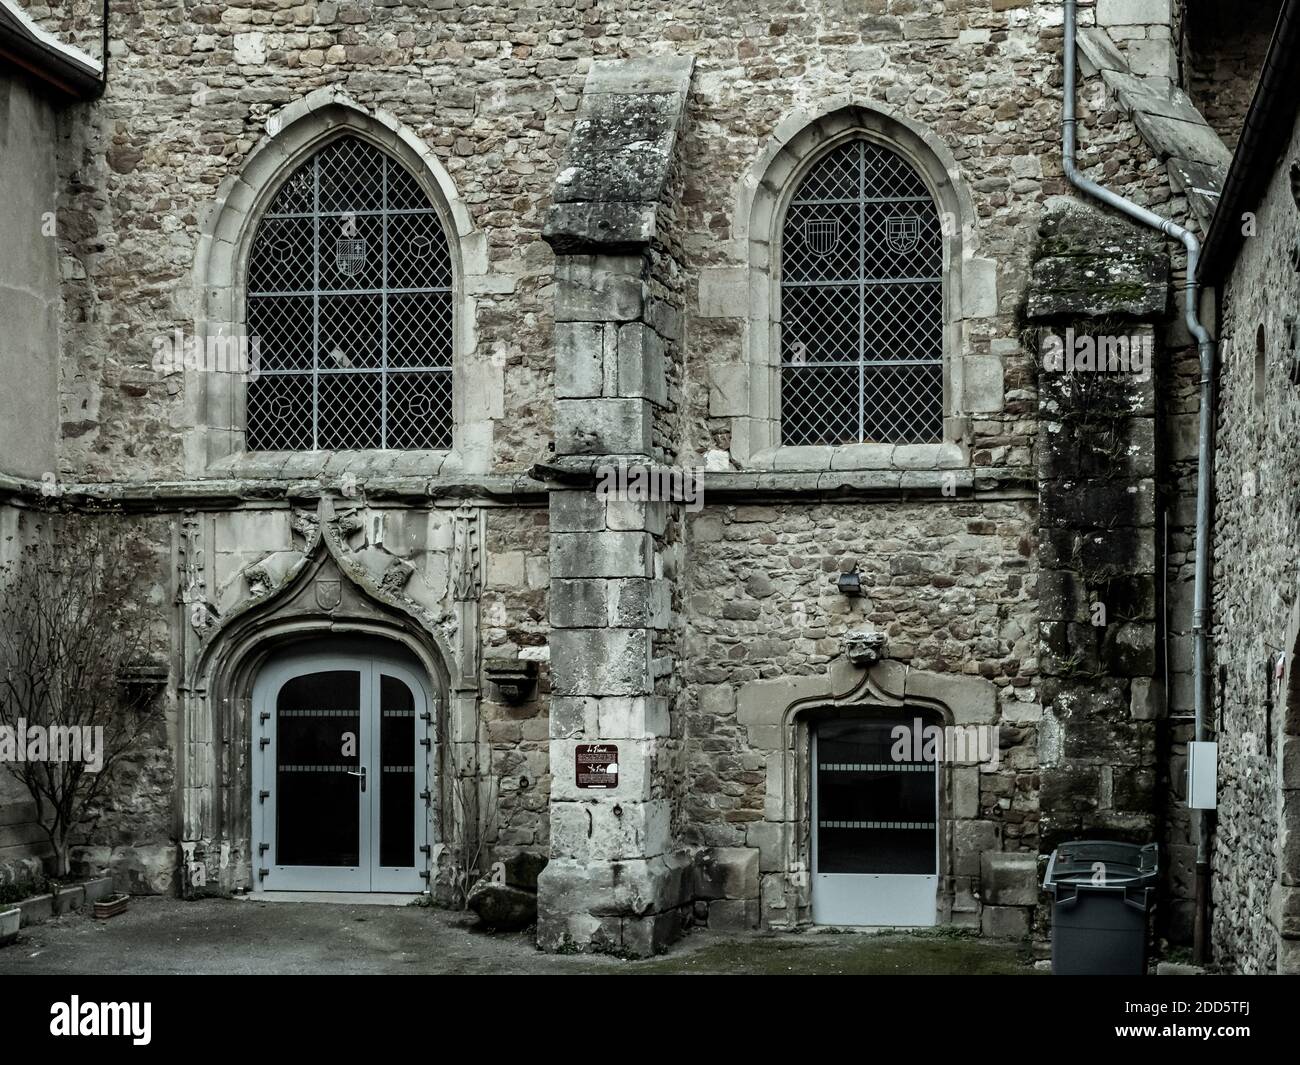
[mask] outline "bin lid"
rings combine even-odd
[[[1096,887],[1122,888],[1154,884],[1159,870],[1158,845],[1154,843],[1142,845],[1111,841],[1081,840],[1061,844],[1051,855],[1043,884],[1046,889],[1058,884],[1085,885]]]

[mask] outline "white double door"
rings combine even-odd
[[[259,674],[253,692],[253,809],[254,890],[260,891],[422,892],[426,886],[429,850],[429,798],[431,791],[432,717],[430,695],[413,666],[375,655],[311,653],[273,661]]]
[[[900,757],[895,728],[914,729],[918,718],[909,714],[906,718],[862,715],[815,721],[812,735],[813,921],[820,925],[919,927],[936,925],[938,873],[938,767],[936,761],[911,760],[911,742],[907,743],[908,757]]]

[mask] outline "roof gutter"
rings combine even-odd
[[[1205,283],[1221,280],[1229,271],[1243,240],[1242,215],[1257,205],[1274,172],[1273,161],[1280,146],[1288,143],[1300,102],[1296,89],[1300,76],[1300,3],[1288,0],[1283,3],[1221,195],[1219,205],[1205,240],[1200,280]]]
[[[104,0],[101,37],[102,60],[97,62],[79,49],[65,44],[39,28],[22,10],[8,0],[0,0],[0,57],[67,97],[80,101],[89,101],[102,97],[107,85],[109,24],[109,0]]]
[[[1194,667],[1195,737],[1198,742],[1205,738],[1208,688],[1208,601],[1213,418],[1213,379],[1217,346],[1199,318],[1197,274],[1201,247],[1195,235],[1185,228],[1084,177],[1076,168],[1076,78],[1077,0],[1064,0],[1064,98],[1062,128],[1062,159],[1065,175],[1077,189],[1184,244],[1187,256],[1184,308],[1186,326],[1197,342],[1200,361],[1200,396],[1193,626]],[[1208,823],[1202,810],[1194,810],[1197,842],[1195,890],[1194,951],[1199,962],[1205,960],[1208,941]]]

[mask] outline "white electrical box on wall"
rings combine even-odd
[[[1217,742],[1189,742],[1188,747],[1188,807],[1192,809],[1217,809]]]

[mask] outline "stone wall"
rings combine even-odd
[[[1001,749],[998,768],[958,766],[945,789],[944,861],[940,893],[946,919],[1005,936],[1029,933],[1028,912],[1012,908],[1034,903],[1033,874],[1039,839],[1038,727],[1040,718],[1032,501],[1015,499],[954,501],[935,491],[925,502],[846,501],[814,508],[795,502],[712,504],[690,522],[688,604],[692,617],[685,674],[690,696],[688,840],[708,848],[757,850],[762,882],[762,918],[766,926],[795,926],[808,919],[807,830],[799,816],[806,788],[806,741],[789,748],[790,733],[806,724],[788,716],[798,701],[824,695],[829,705],[869,705],[891,697],[888,677],[900,677],[892,697],[937,695],[957,723],[998,725]],[[885,634],[887,662],[869,674],[883,689],[851,696],[860,681],[845,657],[845,635],[865,627]],[[998,899],[981,888],[982,854],[998,869],[1004,855],[1028,869],[1029,889]],[[847,598],[835,586],[839,574],[856,568],[861,574],[863,596]],[[1002,882],[990,873],[988,888]]]
[[[160,380],[149,368],[152,339],[192,329],[196,313],[190,273],[199,231],[216,187],[239,168],[276,110],[325,84],[338,86],[363,105],[382,107],[426,141],[447,171],[486,239],[489,271],[477,300],[478,345],[504,356],[504,405],[493,431],[493,461],[520,468],[544,453],[549,432],[548,372],[552,254],[539,236],[552,180],[590,57],[617,52],[688,52],[698,57],[684,154],[683,241],[686,290],[699,268],[726,263],[738,181],[771,134],[790,113],[845,94],[900,110],[948,144],[975,198],[981,255],[996,261],[995,310],[964,337],[966,352],[1003,360],[1012,404],[1023,383],[1024,354],[1013,348],[1011,314],[1022,295],[1027,262],[1021,227],[1032,224],[1043,195],[1062,191],[1057,160],[1058,65],[1042,58],[1060,52],[1058,3],[944,5],[904,0],[858,5],[826,0],[794,8],[767,0],[743,10],[685,3],[668,19],[657,3],[574,5],[539,11],[508,5],[373,6],[368,3],[198,8],[176,21],[147,3],[116,12],[113,80],[104,102],[77,111],[62,162],[61,247],[65,261],[69,356],[62,397],[66,472],[95,479],[169,476],[181,469],[188,415],[179,379]],[[1086,166],[1097,161],[1133,195],[1156,206],[1170,197],[1163,176],[1143,165],[1141,144],[1123,118],[1084,109]],[[695,422],[682,444],[696,456],[728,442],[703,409],[710,363],[729,358],[739,322],[698,322],[684,374]],[[975,445],[1013,435],[1006,422],[1029,414],[1015,407],[975,428]],[[33,9],[52,29],[80,24],[59,6]]]
[[[484,548],[481,596],[456,591],[456,531],[446,474],[401,470],[418,483],[365,506],[388,511],[395,551],[417,570],[405,587],[454,651],[451,702],[464,708],[456,765],[478,775],[489,757],[501,809],[501,848],[551,847],[556,919],[546,935],[630,950],[654,949],[672,925],[692,891],[721,903],[710,916],[744,926],[770,924],[806,918],[784,776],[790,750],[763,715],[788,694],[752,684],[807,683],[829,700],[863,693],[844,670],[843,637],[853,623],[876,624],[890,639],[889,661],[867,677],[879,700],[919,695],[1001,729],[1007,745],[998,772],[954,777],[945,890],[951,919],[1009,935],[1028,931],[1040,827],[1036,447],[1039,398],[1033,348],[1022,331],[1037,227],[1049,196],[1067,192],[1059,161],[1061,5],[1030,0],[815,0],[742,4],[576,1],[541,10],[519,3],[330,3],[175,9],[147,0],[117,12],[109,95],[68,124],[59,214],[65,307],[62,475],[97,482],[136,482],[182,523],[177,494],[194,433],[189,381],[150,370],[151,340],[202,317],[193,277],[200,234],[221,188],[289,109],[326,84],[387,113],[437,156],[485,248],[471,313],[476,350],[500,356],[489,451],[494,474],[550,466],[551,513],[505,507],[513,487],[480,514],[484,485],[460,485]],[[729,371],[747,360],[747,331],[768,314],[740,267],[751,262],[744,212],[755,167],[820,116],[876,110],[940,147],[938,175],[964,203],[950,357],[970,371],[936,463],[888,447],[883,469],[858,478],[830,470],[747,474],[732,427],[756,402]],[[562,193],[563,154],[582,141],[580,101],[598,59],[645,57],[654,78],[673,73],[672,56],[694,57],[674,150],[649,197]],[[293,508],[335,489],[273,469],[202,507],[208,596],[226,617],[250,597],[246,568],[296,549]],[[1080,95],[1081,167],[1141,203],[1181,219],[1188,207],[1124,110],[1102,90]],[[710,466],[706,511],[688,523],[677,507],[590,508],[590,484],[568,480],[609,454]],[[566,788],[577,739],[625,743],[636,805],[615,805]],[[623,894],[602,911],[592,900],[626,860],[644,863],[648,887],[629,922]],[[513,705],[490,680],[490,663],[537,662],[537,695]],[[1131,56],[1162,40],[1148,11],[1107,10]],[[651,209],[655,227],[619,244],[595,229],[629,202]],[[861,614],[827,584],[853,558],[869,583]],[[732,878],[690,872],[676,853],[687,844],[707,848]],[[203,803],[186,799],[186,839],[202,838]],[[177,656],[195,655],[194,638],[176,613]],[[77,23],[76,11],[38,11],[56,29]],[[544,233],[558,206],[567,223]],[[674,95],[634,84],[629,94]],[[605,179],[644,176],[612,167]]]
[[[1257,209],[1257,235],[1246,238],[1225,290],[1215,448],[1215,543],[1211,738],[1219,743],[1219,800],[1212,841],[1212,934],[1215,959],[1245,972],[1300,971],[1300,928],[1296,918],[1300,879],[1300,792],[1296,791],[1300,716],[1296,666],[1300,564],[1296,549],[1295,513],[1300,499],[1300,461],[1294,443],[1300,420],[1297,315],[1300,291],[1296,246],[1300,209],[1295,196],[1295,168],[1300,162],[1300,129],[1295,131]],[[1282,678],[1275,677],[1279,654],[1285,655]]]
[[[1229,3],[1224,0],[1187,0],[1183,29],[1182,52],[1183,77],[1189,96],[1205,118],[1229,147],[1234,149],[1256,86],[1280,7],[1280,0],[1261,0],[1248,4]]]
[[[0,346],[0,374],[9,385],[0,393],[0,473],[36,478],[52,477],[57,467],[57,405],[60,320],[60,277],[54,226],[58,186],[56,150],[58,111],[26,77],[16,76],[11,67],[0,74],[0,184],[9,191],[0,207],[0,230],[5,234],[6,254],[0,258],[0,320],[6,324]]]
[[[21,878],[25,875],[31,860],[42,861],[53,853],[46,834],[37,822],[35,805],[25,785],[4,766],[0,765],[0,883],[12,882],[16,875]],[[29,509],[5,501],[0,503],[0,566],[10,565],[20,558],[25,547],[38,542],[41,533]]]
[[[521,851],[545,852],[549,842],[548,804],[550,795],[549,734],[548,713],[550,690],[547,595],[549,583],[547,512],[539,508],[527,510],[499,508],[486,515],[486,576],[481,607],[484,674],[481,681],[483,720],[492,754],[487,786],[492,823],[488,841],[493,860]],[[536,678],[523,701],[512,702],[492,680],[494,667],[536,669]]]
[[[1040,374],[1039,519],[1039,623],[1042,645],[1044,719],[1040,747],[1043,851],[1070,840],[1100,838],[1144,844],[1160,839],[1164,765],[1168,757],[1160,636],[1163,629],[1156,577],[1161,564],[1157,528],[1157,382],[1166,364],[1152,325],[1163,321],[1169,306],[1167,251],[1160,237],[1124,219],[1075,202],[1059,202],[1044,221],[1029,311],[1039,328]]]
[[[152,730],[113,769],[112,783],[85,812],[86,821],[71,838],[70,867],[75,876],[113,876],[117,890],[146,894],[171,892],[175,882],[177,853],[174,826],[176,788],[175,753],[179,714],[174,676],[155,693],[159,718]],[[171,549],[170,524],[165,518],[106,514],[98,521],[131,523],[152,552],[139,560],[139,581],[134,606],[139,609],[149,661],[167,668],[171,623]],[[29,855],[45,859],[53,856],[46,837],[36,820],[36,810],[25,787],[0,766],[0,862]],[[19,560],[22,546],[50,536],[62,516],[58,510],[45,511],[28,505],[0,507],[0,563]]]

